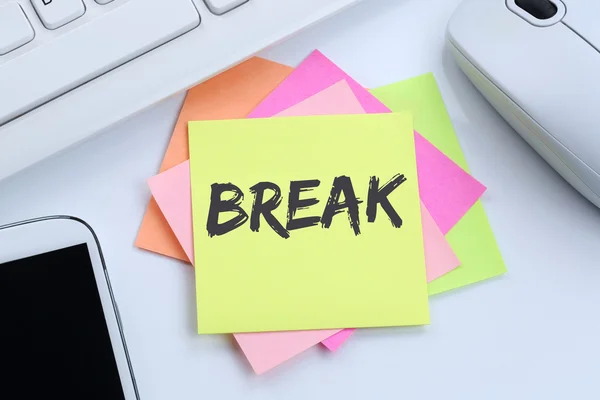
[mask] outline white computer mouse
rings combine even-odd
[[[596,206],[600,206],[600,0],[464,0],[448,23],[447,44],[461,68],[477,88],[518,133],[561,175]]]

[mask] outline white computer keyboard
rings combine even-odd
[[[172,94],[188,88],[239,62],[273,43],[358,1],[353,0],[0,0],[0,180],[80,141],[124,118]]]
[[[98,5],[92,5],[87,9],[82,0],[32,0],[31,4],[36,15],[26,15],[24,10],[26,3],[10,2],[0,7],[0,30],[5,31],[0,36],[0,53],[8,53],[32,42],[36,34],[54,39],[46,43],[31,43],[32,49],[7,60],[0,65],[0,87],[11,93],[10,98],[0,101],[0,124],[5,122],[102,74],[197,27],[200,23],[200,17],[191,0],[112,0],[119,7],[105,14],[102,9],[112,3],[107,0],[98,0]],[[70,32],[52,37],[52,31],[76,22],[80,24]],[[37,73],[21,73],[36,65]],[[89,51],[90,44],[94,45],[93,51]]]

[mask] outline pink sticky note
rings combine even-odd
[[[353,328],[349,328],[338,332],[332,335],[321,342],[327,349],[333,352],[339,349],[342,345],[352,334],[356,330]]]
[[[431,282],[436,279],[446,274],[459,266],[460,262],[454,252],[444,235],[423,203],[421,203],[421,212],[423,235],[428,240],[424,240],[424,246],[427,282]]]
[[[238,334],[234,335],[244,354],[249,361],[255,373],[261,374],[271,369],[289,359],[297,355],[333,335],[343,332],[339,330],[317,330],[313,331],[299,331],[277,332],[250,333]]]
[[[190,164],[189,160],[147,180],[153,196],[188,258],[193,263],[194,255],[191,193],[190,180]]]
[[[419,188],[420,196],[437,225],[445,236],[481,196],[487,188],[461,168],[418,133],[415,137],[415,146],[417,154]]]
[[[272,116],[280,117],[287,116],[304,116],[327,115],[350,114],[364,114],[365,112],[359,101],[354,95],[346,80],[342,80],[312,96]]]
[[[448,232],[455,225],[483,194],[485,187],[442,153],[417,132],[415,141],[421,199],[444,234]],[[249,115],[250,118],[271,117],[341,80],[345,79],[366,113],[383,113],[392,112],[387,107],[319,51],[315,50]]]

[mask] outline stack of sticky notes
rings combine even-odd
[[[190,262],[195,266],[198,333],[203,334],[233,334],[256,374],[265,372],[318,343],[334,352],[359,328],[409,326],[430,324],[428,297],[503,274],[506,270],[480,200],[486,187],[471,176],[433,76],[428,74],[372,90],[367,90],[316,50],[295,69],[259,58],[251,59],[189,90],[159,174],[148,180],[153,195],[136,241],[138,247]]]

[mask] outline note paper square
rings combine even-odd
[[[196,269],[198,332],[204,334],[396,326],[429,324],[429,313],[413,127],[410,114],[388,114],[324,116],[189,122],[190,161]],[[300,206],[292,218],[320,217],[316,224],[300,229],[288,224],[288,204],[292,181],[319,180],[318,186],[300,191],[300,199],[314,199],[312,206]],[[265,205],[273,217],[267,221],[264,214],[253,219],[254,202]],[[354,195],[349,188],[334,197],[332,185],[336,181],[340,184],[350,181]],[[262,182],[276,184],[263,192],[263,200],[257,202],[251,188],[258,192]],[[376,210],[375,220],[370,222],[366,212],[370,193]],[[226,192],[214,197],[220,184],[231,190],[234,185],[242,193]],[[238,224],[226,234],[226,223],[239,215]],[[240,208],[210,216],[211,195],[213,210]],[[329,228],[323,228],[329,218],[321,218],[329,208],[331,216]],[[350,216],[358,207],[358,220],[352,224]],[[290,236],[275,231],[278,222]],[[369,189],[373,177],[379,179]],[[392,216],[396,212],[402,223]],[[385,197],[390,203],[383,207]]]

